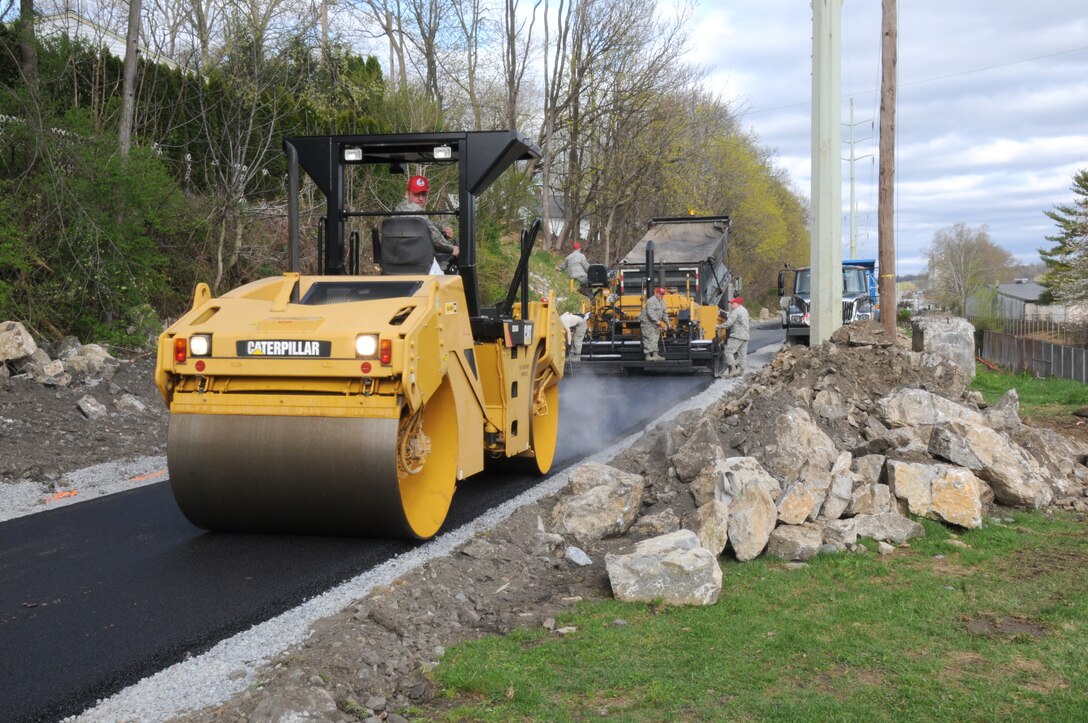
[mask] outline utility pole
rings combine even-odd
[[[894,229],[894,168],[897,56],[897,0],[882,0],[882,73],[880,119],[878,200],[879,272],[878,292],[881,309],[881,320],[884,331],[894,340],[896,332],[897,310]]]
[[[850,250],[849,259],[858,259],[857,226],[857,209],[855,189],[855,161],[865,158],[872,158],[872,153],[861,156],[855,156],[854,150],[856,141],[868,140],[872,137],[860,139],[854,139],[854,127],[862,123],[854,123],[854,100],[851,96],[850,103],[850,112],[849,135],[850,155],[848,159],[850,164]]]
[[[832,333],[842,325],[842,291],[841,144],[841,18],[842,0],[813,0],[812,182],[811,194],[813,207],[812,238],[810,244],[810,260],[812,283],[810,344],[814,346],[830,339]]]

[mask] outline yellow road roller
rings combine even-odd
[[[284,142],[288,168],[289,270],[213,297],[207,285],[197,285],[191,309],[159,337],[155,380],[171,412],[167,453],[171,489],[182,512],[194,525],[214,531],[323,534],[428,539],[442,528],[457,482],[482,471],[488,459],[527,458],[538,473],[548,472],[555,452],[558,423],[558,385],[565,363],[564,334],[555,309],[528,298],[528,262],[540,221],[522,232],[521,256],[505,297],[488,307],[481,306],[476,276],[476,199],[508,168],[539,157],[539,148],[517,131],[288,137]],[[448,192],[434,210],[397,211],[392,197],[360,211],[386,188],[401,194],[410,173],[441,178]],[[455,221],[459,246],[456,274],[439,272],[427,233],[431,214]],[[324,205],[304,212],[316,220],[317,274],[307,275],[300,271],[300,194],[324,196]],[[369,238],[378,274],[359,274],[361,238]]]

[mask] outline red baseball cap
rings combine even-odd
[[[666,292],[665,288],[661,287],[657,287],[656,289],[655,287],[655,294],[660,294],[662,295],[666,293]]]
[[[424,177],[416,175],[411,177],[408,183],[408,192],[417,193],[429,192],[429,185],[427,179]]]
[[[576,242],[573,245],[573,249],[575,250],[579,250],[582,248],[581,247],[580,243]]]
[[[738,296],[731,299],[730,303],[741,305],[745,304],[744,303],[744,299],[742,297]]]

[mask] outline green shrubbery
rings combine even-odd
[[[178,280],[192,280],[191,247],[198,217],[161,162],[148,149],[135,147],[127,160],[118,155],[114,139],[84,134],[76,142],[66,135],[48,135],[41,158],[24,174],[0,180],[0,319],[22,319],[40,339],[68,334],[118,344],[140,343],[141,334],[129,328],[147,326],[147,306],[164,313],[180,306]]]

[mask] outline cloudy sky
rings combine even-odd
[[[993,241],[1027,264],[1039,261],[1037,249],[1053,245],[1043,238],[1057,228],[1042,212],[1075,199],[1070,189],[1073,173],[1088,166],[1088,2],[1081,0],[899,0],[895,229],[897,272],[902,275],[924,270],[923,254],[936,230],[961,222],[975,228],[987,224]],[[711,69],[710,84],[742,111],[744,125],[757,133],[806,198],[810,190],[812,9],[806,0],[699,0],[694,16],[691,60]],[[854,162],[859,256],[877,257],[876,215],[881,25],[881,0],[844,0],[842,11],[842,49],[841,64],[843,158],[850,157],[850,100],[854,106]],[[849,254],[849,162],[842,163],[844,256]]]

